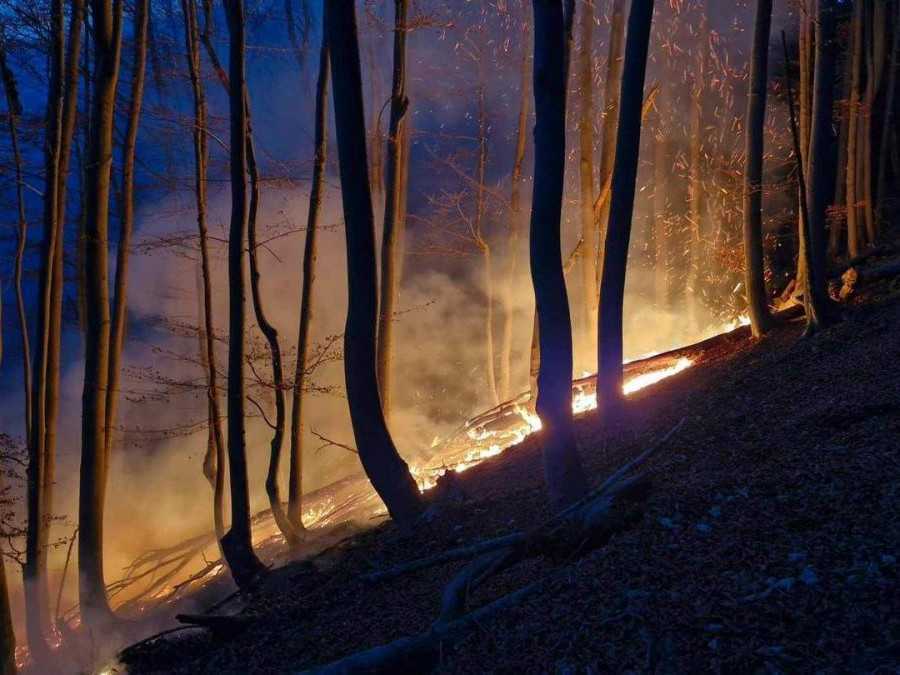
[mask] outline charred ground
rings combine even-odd
[[[900,455],[900,296],[897,279],[886,279],[858,300],[843,305],[844,321],[810,338],[801,339],[802,321],[784,322],[764,342],[753,343],[746,328],[704,344],[694,367],[630,398],[624,420],[603,426],[594,413],[578,419],[581,452],[595,484],[683,420],[683,425],[649,462],[654,481],[639,524],[588,555],[530,561],[493,580],[469,598],[474,608],[562,568],[566,570],[522,603],[495,616],[438,655],[438,670],[449,672],[643,671],[664,672],[891,671],[900,663]],[[221,630],[192,629],[130,647],[121,660],[132,673],[294,672],[320,666],[351,653],[427,630],[439,609],[442,588],[464,563],[452,563],[378,584],[361,580],[364,574],[464,544],[528,528],[551,516],[543,489],[540,449],[533,437],[518,448],[460,475],[453,490],[432,506],[428,523],[409,536],[388,524],[347,541],[312,560],[277,569],[256,592],[216,611],[240,617]]]

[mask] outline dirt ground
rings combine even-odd
[[[577,420],[582,457],[595,485],[682,420],[684,424],[648,463],[655,480],[640,523],[591,553],[564,560],[536,560],[518,566],[478,590],[468,601],[471,609],[554,573],[554,577],[524,602],[498,614],[441,651],[436,670],[449,673],[602,672],[900,672],[900,295],[897,280],[883,283],[865,301],[842,306],[843,321],[813,337],[801,340],[802,320],[782,324],[763,342],[753,342],[746,328],[703,346],[693,367],[629,398],[625,417],[610,426],[591,413]],[[226,609],[247,619],[230,635],[194,628],[127,649],[121,659],[132,673],[296,673],[373,646],[426,631],[439,611],[442,588],[465,563],[454,562],[376,585],[361,580],[363,574],[450,548],[531,527],[550,516],[543,486],[540,449],[533,439],[459,476],[459,498],[436,504],[424,526],[407,536],[388,523],[348,541],[324,555],[274,571],[260,589]]]

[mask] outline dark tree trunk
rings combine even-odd
[[[890,139],[895,122],[895,116],[898,60],[900,60],[900,3],[894,1],[893,12],[893,28],[891,32],[891,56],[889,62],[888,83],[883,105],[884,111],[879,145],[876,196],[878,203],[878,222],[883,222],[888,218],[887,207],[889,201],[888,192],[887,173]],[[900,167],[895,166],[893,171],[897,172]]]
[[[93,35],[95,52],[93,122],[90,136],[84,237],[85,247],[85,367],[82,421],[82,448],[79,497],[79,588],[81,613],[85,623],[95,629],[102,629],[113,618],[106,592],[103,559],[103,527],[105,498],[108,470],[106,410],[110,356],[110,297],[108,273],[109,217],[116,84],[118,80],[121,48],[123,1],[119,0],[92,0]]]
[[[407,64],[406,51],[408,0],[394,0],[395,13],[393,43],[393,74],[387,156],[384,221],[381,248],[381,276],[377,344],[377,374],[382,407],[386,420],[390,421],[392,411],[393,391],[394,316],[398,299],[402,272],[404,235],[406,216],[405,209],[407,186],[406,181],[409,152],[407,125],[409,102],[406,92],[406,78]]]
[[[245,393],[244,365],[245,361],[245,293],[246,283],[244,265],[245,238],[248,220],[247,179],[247,101],[245,77],[245,29],[243,0],[227,0],[225,4],[230,37],[229,60],[230,159],[231,177],[231,216],[228,247],[229,305],[227,428],[231,505],[231,526],[221,544],[236,584],[240,587],[248,587],[264,569],[253,550],[247,469],[244,403]]]
[[[208,159],[207,130],[207,110],[201,72],[200,47],[200,35],[194,0],[182,0],[182,7],[185,20],[185,34],[187,58],[192,89],[194,121],[192,136],[194,150],[195,192],[200,259],[203,315],[202,335],[207,385],[209,441],[203,466],[204,472],[213,489],[213,502],[214,524],[217,538],[221,541],[225,534],[224,516],[225,466],[225,444],[218,390],[215,345],[215,326],[213,314],[212,295],[207,219],[207,163]]]
[[[115,292],[113,306],[110,345],[108,388],[106,394],[106,455],[111,451],[118,399],[121,359],[126,330],[128,274],[132,231],[134,222],[134,169],[138,130],[143,99],[147,53],[147,36],[149,20],[149,0],[137,0],[135,7],[133,40],[135,51],[130,96],[130,107],[125,138],[122,151],[123,162],[122,175],[122,197],[119,240],[117,247],[117,259],[114,286]]]
[[[642,120],[641,111],[649,40],[653,11],[653,0],[633,0],[629,16],[616,147],[609,224],[606,234],[601,289],[599,331],[599,366],[597,386],[598,405],[606,411],[614,410],[622,401],[623,320],[624,289],[634,201]]]
[[[365,128],[356,16],[353,2],[326,3],[325,10],[327,38],[331,55],[334,110],[346,235],[349,303],[344,339],[344,361],[347,395],[356,443],[364,469],[392,517],[403,527],[412,526],[422,511],[421,497],[406,463],[398,454],[386,425],[379,398],[376,368],[377,273],[375,259],[374,221],[366,155]]]
[[[764,149],[764,131],[768,78],[768,58],[773,0],[758,0],[757,5],[751,61],[750,83],[745,134],[745,167],[743,187],[743,234],[745,265],[745,284],[752,332],[755,337],[760,337],[769,330],[770,320],[764,277],[764,256],[762,234],[762,184]]]
[[[530,259],[539,328],[540,362],[536,408],[542,422],[545,476],[551,501],[558,510],[582,498],[587,491],[587,481],[581,463],[572,424],[571,389],[573,364],[571,323],[561,253],[560,225],[565,173],[566,67],[564,56],[564,21],[561,1],[533,0],[534,28],[535,162],[530,233]]]
[[[835,69],[834,46],[834,13],[833,0],[817,0],[816,50],[809,162],[807,173],[809,189],[808,200],[808,236],[800,254],[805,258],[807,273],[807,287],[804,292],[807,309],[807,331],[813,331],[823,327],[829,323],[829,302],[826,286],[826,221],[828,202],[831,192],[829,184],[830,173],[829,162],[831,155],[833,98]]]
[[[302,440],[304,420],[303,415],[303,389],[306,378],[311,322],[314,315],[314,290],[316,269],[318,227],[324,193],[324,178],[327,148],[327,95],[330,59],[328,45],[323,29],[316,94],[315,125],[315,153],[303,257],[303,277],[301,291],[297,354],[291,415],[291,461],[290,466],[288,516],[295,529],[303,530],[302,513]]]
[[[860,139],[860,109],[862,94],[862,59],[864,46],[863,41],[863,2],[856,2],[854,6],[851,24],[852,28],[851,77],[850,94],[848,104],[849,114],[846,179],[847,225],[847,244],[849,257],[854,258],[860,254],[864,241],[859,205],[860,198],[859,189],[858,150]]]

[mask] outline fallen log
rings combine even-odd
[[[521,602],[551,579],[558,578],[569,572],[568,565],[562,566],[543,579],[504,596],[468,613],[464,613],[469,593],[490,578],[522,561],[535,556],[556,557],[556,553],[566,552],[566,562],[571,562],[576,556],[603,545],[616,533],[632,526],[639,520],[639,514],[628,508],[628,503],[646,500],[649,483],[648,474],[629,479],[624,476],[643,463],[682,427],[683,419],[650,448],[612,473],[598,489],[526,534],[518,533],[511,535],[511,544],[485,554],[468,564],[444,589],[441,612],[428,631],[417,636],[404,637],[389,643],[356,653],[334,662],[305,672],[324,673],[417,672],[432,668],[444,649],[486,619]]]

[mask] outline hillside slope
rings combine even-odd
[[[683,425],[648,464],[656,477],[641,522],[590,554],[554,560],[537,559],[519,566],[479,589],[469,600],[475,608],[561,568],[565,570],[522,603],[500,613],[437,656],[441,672],[603,672],[628,670],[648,672],[845,672],[900,668],[900,366],[900,298],[888,287],[879,301],[846,309],[844,322],[812,338],[800,340],[801,322],[780,326],[766,342],[752,343],[745,329],[700,354],[694,367],[630,398],[627,418],[610,427],[590,413],[577,421],[582,453],[595,484],[683,420]],[[260,590],[230,610],[243,618],[229,635],[193,629],[128,648],[121,657],[130,673],[219,673],[293,672],[322,665],[353,652],[426,631],[439,610],[441,589],[464,563],[455,562],[374,585],[360,579],[366,572],[534,525],[549,516],[542,486],[540,450],[532,438],[520,447],[459,476],[451,495],[436,506],[428,524],[406,537],[388,523],[312,560],[275,571]]]

